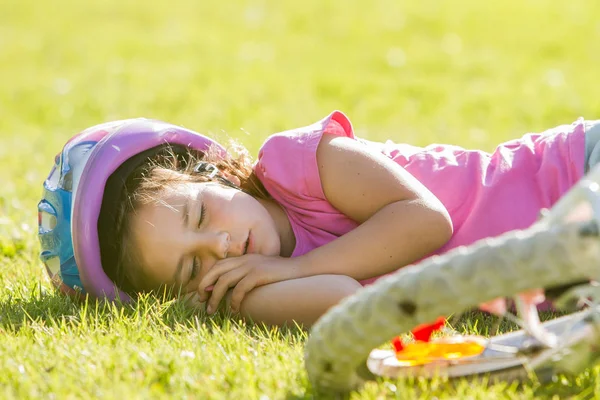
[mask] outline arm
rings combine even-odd
[[[352,294],[362,287],[357,281],[346,276],[336,275],[323,275],[283,281],[258,287],[246,294],[241,304],[241,314],[255,322],[260,322],[270,325],[282,325],[294,322],[308,328],[331,307],[335,305],[344,298]]]
[[[198,292],[202,301],[208,301],[208,313],[213,312],[229,288],[234,287],[231,297],[231,308],[237,310],[247,294],[262,286],[284,281],[321,275],[342,275],[360,280],[385,274],[418,260],[445,244],[452,235],[452,223],[442,203],[418,181],[401,167],[380,153],[369,150],[359,143],[349,138],[324,135],[317,150],[317,157],[324,194],[330,203],[341,212],[360,223],[356,229],[321,247],[295,258],[270,257],[253,254],[221,260],[209,271],[199,284]],[[207,288],[214,284],[209,300]]]
[[[359,280],[386,274],[420,259],[445,244],[452,236],[452,225],[449,215],[439,200],[417,180],[400,166],[380,153],[370,151],[354,140],[343,137],[324,135],[317,150],[317,159],[324,193],[329,202],[341,212],[360,223],[359,227],[337,239],[300,257],[302,261],[296,270],[302,277],[323,274],[343,274]]]

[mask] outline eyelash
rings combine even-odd
[[[190,281],[192,281],[197,275],[199,268],[200,268],[198,260],[198,257],[194,257],[193,260],[192,268],[190,277]],[[205,213],[205,207],[203,203],[201,206],[201,211],[199,220],[198,225],[199,228],[204,219]]]
[[[198,258],[194,256],[193,260],[193,264],[191,273],[190,277],[190,281],[192,281],[197,275],[199,268]]]

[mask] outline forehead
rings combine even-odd
[[[135,221],[134,226],[144,229],[151,227],[155,227],[157,224],[164,225],[159,228],[170,227],[174,223],[181,223],[182,214],[187,204],[188,198],[183,194],[174,194],[154,198],[149,202],[140,206],[135,212],[133,220]],[[152,233],[156,229],[150,229]]]
[[[166,187],[161,190],[146,201],[146,204],[142,205],[139,210],[149,216],[153,215],[162,211],[169,211],[180,216],[183,209],[187,204],[191,195],[191,190],[190,185],[182,184],[177,184],[179,185]]]

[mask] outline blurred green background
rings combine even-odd
[[[600,118],[600,97],[596,92],[600,59],[600,2],[593,0],[574,1],[514,0],[492,3],[469,0],[450,2],[428,0],[417,2],[378,0],[370,2],[348,1],[227,1],[222,3],[198,1],[141,2],[129,0],[89,1],[59,0],[52,2],[4,0],[0,5],[0,210],[5,232],[7,224],[33,224],[33,209],[53,157],[70,136],[89,126],[109,120],[145,116],[183,125],[205,134],[236,136],[254,155],[267,134],[309,124],[338,108],[351,117],[358,135],[375,140],[389,139],[422,145],[437,141],[491,150],[498,142],[572,121],[579,117]]]
[[[562,1],[533,0],[477,1],[396,1],[392,0],[354,1],[309,0],[294,2],[268,0],[139,2],[130,0],[78,1],[3,0],[0,4],[0,250],[0,302],[14,312],[19,301],[25,301],[49,288],[37,260],[36,207],[42,183],[52,164],[54,156],[70,136],[89,126],[110,120],[143,116],[168,121],[207,134],[236,137],[255,154],[263,140],[271,133],[312,123],[338,108],[350,117],[358,135],[375,141],[388,139],[420,145],[442,142],[490,150],[501,141],[575,120],[579,117],[600,118],[599,74],[600,56],[600,1],[594,0]]]

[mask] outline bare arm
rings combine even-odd
[[[452,225],[449,215],[439,200],[416,179],[400,166],[380,153],[371,151],[361,144],[349,138],[324,135],[317,151],[317,158],[324,193],[329,202],[338,210],[362,225],[331,242],[304,255],[301,270],[302,277],[320,274],[344,274],[359,280],[386,274],[420,259],[445,244],[452,236]]]
[[[291,325],[295,322],[308,328],[331,307],[344,298],[352,294],[362,287],[356,280],[343,275],[322,275],[304,278],[288,280],[257,287],[246,295],[241,305],[241,314],[255,322],[261,322],[271,325]]]
[[[208,301],[208,312],[214,311],[229,288],[234,287],[231,297],[231,309],[238,310],[245,296],[264,286],[297,279],[327,275],[343,275],[358,280],[384,275],[423,257],[445,244],[452,236],[452,225],[449,215],[439,200],[416,179],[393,161],[378,152],[367,149],[361,144],[349,138],[324,135],[317,150],[317,158],[323,190],[328,201],[342,213],[360,223],[357,228],[334,240],[301,256],[292,258],[275,257],[252,254],[221,260],[208,272],[199,285],[198,293],[202,301]],[[318,308],[321,298],[286,297],[282,296],[283,300],[299,298]],[[280,310],[285,308],[282,303],[268,306]],[[291,300],[286,304],[290,307],[298,307],[298,303]],[[206,287],[214,285],[209,299]],[[332,303],[323,300],[323,307],[329,307]],[[321,294],[327,295],[326,286]]]

